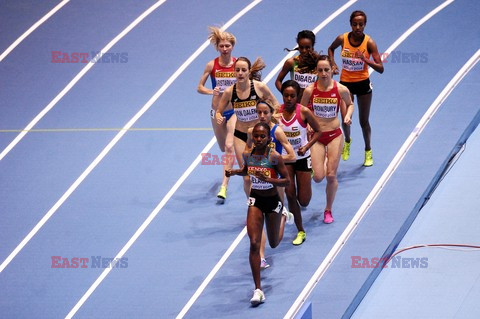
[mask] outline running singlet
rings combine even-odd
[[[250,178],[252,184],[251,189],[262,190],[272,189],[274,185],[270,183],[262,181],[255,176],[259,172],[266,177],[277,178],[277,174],[273,166],[268,159],[272,148],[268,148],[268,152],[266,156],[264,155],[253,155],[254,149],[252,151],[250,155],[247,160],[248,170],[248,174]]]
[[[309,150],[302,156],[298,155],[298,151],[301,147],[305,146],[308,142],[307,135],[307,124],[302,120],[301,115],[301,104],[297,104],[295,114],[289,121],[286,121],[282,114],[281,122],[283,125],[283,129],[286,136],[288,140],[292,146],[296,155],[297,160],[305,158],[311,155]],[[284,149],[282,155],[286,155],[287,154]],[[282,108],[284,107],[282,104]]]
[[[325,92],[318,90],[317,85],[314,85],[314,89],[310,98],[310,103],[312,106],[312,110],[315,116],[326,119],[333,118],[337,117],[339,110],[341,99],[338,91],[337,82],[333,79],[333,88],[330,90]]]
[[[214,61],[214,65],[212,70],[210,76],[212,83],[212,89],[218,86],[220,90],[220,93],[223,93],[226,88],[235,84],[236,80],[234,72],[234,63],[229,67],[222,67],[219,63],[219,58],[217,57]],[[233,58],[233,62],[235,62],[237,58]]]
[[[238,97],[236,89],[236,84],[234,85],[233,90],[231,101],[236,115],[238,120],[242,122],[248,122],[253,121],[258,119],[258,115],[256,111],[256,106],[259,99],[254,87],[254,83],[251,79],[250,95],[248,98],[243,100]]]
[[[356,47],[350,44],[348,37],[348,32],[344,34],[341,54],[342,62],[342,70],[340,78],[340,81],[345,82],[358,82],[369,78],[368,65],[364,63],[361,59],[355,58],[355,51],[360,50],[366,59],[369,59],[370,57],[367,47],[367,43],[370,38],[368,35],[364,35],[364,39],[360,45]]]
[[[290,73],[291,73],[291,79],[298,83],[302,89],[305,89],[310,84],[315,82],[317,78],[317,76],[315,73],[315,70],[308,70],[311,72],[313,71],[314,73],[301,73],[298,67],[298,60],[299,56],[295,57],[293,61],[294,61],[293,68]]]
[[[278,124],[275,124],[271,130],[270,133],[271,138],[272,136],[272,141],[275,145],[275,150],[280,154],[282,154],[283,150],[283,145],[277,140],[275,136],[275,132],[278,126]]]

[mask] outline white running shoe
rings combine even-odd
[[[263,269],[269,268],[270,266],[266,260],[265,258],[261,258],[261,261],[260,268]]]
[[[255,289],[253,293],[253,295],[250,301],[252,305],[253,306],[257,306],[265,301],[265,296],[262,290],[258,289]]]
[[[294,217],[293,213],[289,212],[285,207],[284,205],[283,209],[282,214],[286,216],[286,222],[288,225],[292,225],[294,222]]]

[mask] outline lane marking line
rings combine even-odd
[[[8,154],[39,121],[60,101],[85,74],[96,64],[92,59],[86,65],[67,85],[39,114],[30,122],[0,154],[0,161]],[[138,17],[119,34],[102,49],[99,54],[103,55],[109,51],[112,47],[126,35],[144,19],[167,0],[160,0],[144,12]]]
[[[176,319],[183,318],[188,311],[195,302],[203,292],[208,285],[220,269],[231,254],[236,248],[247,233],[246,226],[242,231],[232,243],[229,247],[225,253],[200,285],[184,307],[177,316]],[[322,29],[330,22],[358,0],[350,0],[337,10],[333,13],[325,20],[312,31],[316,34]],[[275,74],[277,74],[280,69],[288,58],[294,55],[291,51],[285,58],[281,60],[279,64],[267,75],[263,81],[266,83],[272,79]]]
[[[201,154],[209,151],[216,142],[216,138],[214,136],[192,163],[161,201],[131,238],[120,251],[115,258],[122,258],[123,256],[153,220],[157,216],[160,211],[195,168],[200,163],[202,158]],[[150,107],[182,71],[211,43],[207,39],[202,45],[171,77],[147,103],[148,107]],[[66,318],[72,318],[106,277],[113,268],[106,268],[102,273],[89,288],[67,315]],[[255,0],[238,13],[224,25],[221,29],[224,30],[230,26],[255,6],[263,0]],[[144,112],[148,109],[147,107]]]
[[[127,131],[123,130],[118,133],[87,168],[68,189],[47,213],[43,217],[2,263],[0,266],[0,273],[4,270],[13,259],[49,219],[75,190],[81,183],[98,164],[107,154]],[[167,0],[161,0],[149,8],[114,39],[103,49],[108,51],[110,48],[114,44],[153,11]],[[126,129],[131,128],[135,122],[148,108],[143,107],[124,127]],[[67,87],[73,87],[73,81],[81,74],[85,74],[87,67],[85,67]],[[28,126],[27,126],[26,130],[30,130],[34,124]],[[59,94],[54,101],[61,98]],[[16,139],[23,134],[23,136],[27,133],[21,133]],[[89,63],[88,66],[93,66],[93,63]],[[49,112],[48,110],[44,110],[43,113]],[[63,92],[67,92],[65,87]],[[51,104],[53,106],[53,100]]]
[[[196,158],[161,201],[150,214],[125,245],[115,257],[121,259],[129,249],[154,219],[160,211],[181,185],[184,181],[201,161],[202,157],[200,153]],[[114,268],[105,268],[105,269],[70,311],[65,318],[72,318],[110,272]],[[210,148],[217,142],[214,136],[201,153],[207,153]]]
[[[316,271],[284,318],[294,318],[314,289],[336,257],[365,215],[399,165],[430,120],[442,104],[465,75],[473,68],[480,58],[480,50],[478,50],[447,85],[437,97],[401,147],[392,161],[351,221]]]
[[[112,131],[116,132],[121,131],[212,131],[212,128],[190,128],[185,128],[127,128],[70,128],[36,129],[32,129],[25,132],[30,133],[53,133],[76,132],[108,132]],[[5,129],[0,131],[0,133],[13,133],[24,132],[25,130]]]
[[[236,248],[247,234],[247,227],[245,226],[220,259],[198,288],[197,290],[184,307],[176,317],[176,319],[183,318],[188,311],[211,281],[220,269]]]
[[[327,255],[287,313],[284,318],[294,318],[303,305],[308,299],[317,284],[321,279],[335,259],[367,212],[397,168],[423,130],[434,115],[456,86],[475,65],[480,60],[480,50],[478,50],[467,62],[452,79],[437,97],[413,130],[372,190],[363,203],[351,221]]]
[[[413,25],[396,40],[385,52],[387,57],[409,36],[417,29],[436,14],[442,10],[447,6],[451,4],[454,0],[448,0],[443,3],[430,12],[421,19],[419,20]],[[369,68],[369,75],[371,75],[374,70],[370,67]],[[381,56],[382,62],[383,62],[385,55],[385,54]]]
[[[71,0],[64,0],[60,3],[34,24],[10,45],[0,56],[0,62],[12,51],[27,37],[54,14],[70,1]]]

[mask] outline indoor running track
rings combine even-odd
[[[280,318],[285,316],[365,200],[417,124],[448,83],[479,49],[478,5],[473,1],[360,1],[192,1],[32,1],[0,1],[0,280],[0,318],[114,317],[153,318]],[[209,25],[227,25],[237,37],[234,56],[263,57],[267,65],[262,75],[274,92],[273,82],[286,55],[284,47],[294,47],[297,32],[306,28],[318,31],[316,49],[324,51],[337,35],[349,30],[348,17],[354,9],[363,9],[369,17],[366,32],[376,40],[380,53],[390,49],[408,58],[385,61],[385,74],[372,74],[374,96],[371,117],[375,166],[362,168],[363,147],[357,117],[352,128],[354,142],[350,160],[339,165],[340,184],[334,209],[335,224],[322,224],[325,183],[314,185],[314,197],[304,216],[308,239],[300,248],[290,245],[296,229],[287,227],[283,243],[275,250],[267,249],[267,259],[272,266],[261,274],[267,302],[254,310],[249,304],[253,285],[248,261],[248,240],[244,230],[246,206],[240,178],[231,180],[227,203],[217,206],[215,196],[221,179],[219,165],[199,165],[200,152],[218,153],[208,119],[210,97],[196,94],[196,86],[206,63],[217,55],[213,47],[205,45]],[[352,282],[344,281],[336,259],[310,297],[314,317],[339,318],[346,312],[365,279],[365,273],[351,273]],[[478,76],[473,78],[475,91],[467,90],[462,79],[453,92],[462,89],[466,94],[453,101],[447,98],[452,114],[442,116],[435,128],[451,127],[451,140],[456,142],[478,110]],[[52,63],[52,51],[89,53],[102,51],[128,57],[124,63]],[[435,154],[437,161],[430,161],[428,148],[439,150],[435,143],[426,143],[415,168],[436,171],[452,149],[448,143]],[[90,258],[86,268],[52,269],[52,256]],[[125,268],[92,268],[92,256],[129,258]],[[370,238],[371,242],[390,244],[389,237]],[[360,254],[353,241],[344,254]],[[397,210],[408,212],[412,209],[397,201]],[[418,54],[428,58],[423,62],[407,59]],[[28,30],[32,30],[15,47],[11,45]],[[422,194],[413,189],[409,197],[418,199]],[[343,293],[351,283],[357,290]],[[476,66],[466,75],[479,74]],[[55,9],[42,23],[36,23]],[[343,266],[349,268],[348,255]]]

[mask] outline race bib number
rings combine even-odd
[[[364,61],[360,60],[362,59],[352,58],[344,58],[346,57],[342,58],[343,65],[343,69],[347,71],[353,72],[357,72],[365,70],[364,69]]]
[[[314,74],[310,74],[306,73],[307,74],[302,74],[298,72],[294,72],[294,81],[295,81],[299,84],[302,89],[304,89],[310,85],[310,84],[315,82],[317,78],[318,77]]]
[[[215,75],[216,81],[216,86],[219,87],[220,93],[224,92],[226,88],[235,84],[236,80],[234,72],[217,71]]]
[[[258,115],[256,111],[256,106],[257,102],[254,100],[250,101],[246,101],[236,102],[233,103],[234,110],[238,120],[242,122],[248,122],[253,121],[258,119]]]
[[[302,146],[301,143],[302,145],[302,140],[299,136],[299,138],[294,138],[288,139],[288,140],[294,149],[294,150],[298,149]]]
[[[333,118],[337,116],[337,111],[338,99],[336,98],[332,98],[314,97],[313,100],[313,107],[314,115],[321,118]]]

